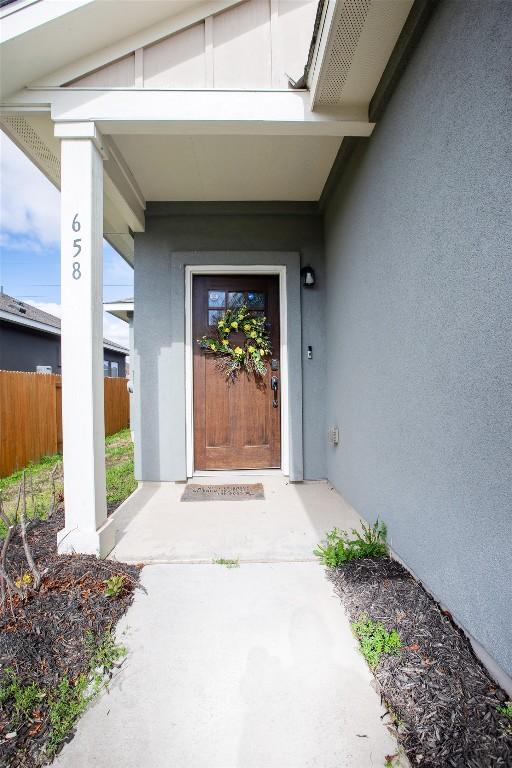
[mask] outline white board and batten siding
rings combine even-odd
[[[67,84],[72,87],[141,87],[155,89],[243,89],[251,90],[288,88],[288,75],[297,80],[302,75],[307,58],[318,0],[243,0],[241,3],[131,53],[92,72],[87,73]]]

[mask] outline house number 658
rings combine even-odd
[[[80,262],[76,260],[79,256],[82,249],[81,244],[82,238],[74,238],[73,247],[75,250],[73,257],[75,260],[72,264],[72,277],[76,280],[80,279],[81,275]],[[77,232],[81,230],[81,225],[78,219],[78,212],[74,217],[72,223],[72,228],[73,232]]]

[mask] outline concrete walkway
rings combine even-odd
[[[98,698],[80,720],[75,738],[65,747],[54,764],[60,768],[346,768],[383,767],[386,754],[396,753],[396,743],[381,721],[383,710],[370,682],[372,677],[358,651],[345,614],[317,562],[248,564],[232,570],[216,565],[149,565],[141,572],[147,595],[138,590],[134,603],[118,627],[117,637],[129,647],[128,657],[112,682],[109,691]]]

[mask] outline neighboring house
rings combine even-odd
[[[27,303],[0,292],[0,370],[55,373],[61,374],[61,322],[59,318]],[[104,375],[110,377],[124,377],[126,373],[126,358],[129,349],[103,338],[103,359]]]
[[[60,546],[105,554],[113,545],[116,520],[106,521],[100,346],[102,236],[135,267],[132,369],[136,475],[139,481],[183,481],[194,474],[220,470],[275,470],[296,482],[327,477],[365,519],[385,519],[394,551],[456,617],[489,663],[512,676],[511,578],[512,434],[510,383],[512,209],[511,110],[512,3],[495,0],[350,0],[301,1],[261,0],[168,3],[75,1],[10,3],[1,10],[1,127],[61,191],[62,273],[62,343],[66,518]],[[279,388],[227,385],[195,342],[211,319],[241,296],[272,319],[272,373]]]

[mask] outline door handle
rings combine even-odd
[[[272,375],[270,385],[271,383],[271,388],[273,392],[273,399],[272,404],[274,408],[278,408],[278,401],[277,397],[278,389],[279,384],[277,376],[273,376]]]

